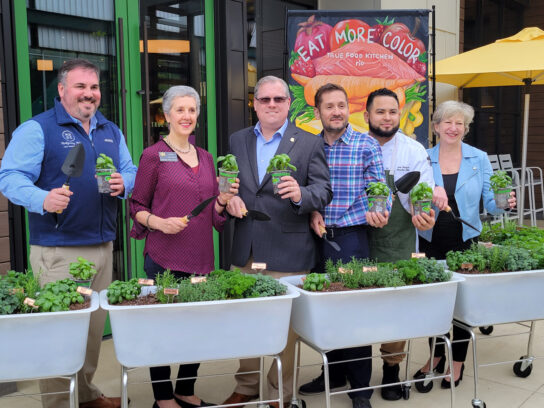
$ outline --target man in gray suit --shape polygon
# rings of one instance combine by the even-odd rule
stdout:
[[[239,194],[228,202],[227,211],[236,218],[232,250],[232,264],[247,273],[253,273],[252,262],[266,263],[266,269],[263,273],[276,277],[307,273],[314,266],[316,259],[316,245],[310,229],[309,219],[312,211],[322,209],[332,200],[332,192],[322,139],[303,131],[287,121],[290,103],[288,85],[281,79],[271,75],[259,80],[255,88],[254,105],[259,121],[255,127],[246,128],[230,136],[230,151],[238,158],[240,183]],[[258,374],[236,375],[237,385],[234,392],[224,403],[229,404],[244,403],[258,397]],[[290,176],[283,176],[279,185],[279,195],[274,195],[271,176],[265,172],[270,160],[275,154],[287,153],[297,170]],[[281,354],[284,397],[287,402],[292,394],[292,382],[295,334],[290,330],[286,348]],[[278,382],[276,368],[274,364],[267,375],[271,398],[277,398]],[[271,217],[271,221],[256,221],[242,215],[245,208],[264,212]],[[253,371],[259,369],[259,359],[240,360],[240,372]],[[262,333],[265,337],[275,333]]]

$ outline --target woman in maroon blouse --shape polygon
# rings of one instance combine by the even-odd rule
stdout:
[[[141,157],[130,204],[131,217],[135,221],[130,235],[136,239],[146,239],[144,254],[145,258],[144,267],[147,277],[152,279],[169,268],[177,277],[186,278],[193,274],[207,274],[214,269],[213,228],[221,232],[225,219],[224,211],[228,200],[238,192],[238,183],[233,184],[230,193],[219,193],[213,158],[207,151],[189,143],[189,137],[195,129],[200,108],[200,97],[193,88],[185,86],[175,86],[168,89],[163,96],[163,110],[169,126],[169,135],[144,150]],[[170,381],[152,383],[155,400],[153,407],[168,408],[210,406],[194,394],[195,379],[177,380],[175,391]],[[197,216],[186,222],[181,219],[201,202],[214,195],[219,196]],[[149,368],[152,381],[170,379],[170,366]],[[199,363],[180,365],[177,378],[196,377]]]

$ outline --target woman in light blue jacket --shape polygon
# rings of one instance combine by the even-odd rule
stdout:
[[[439,138],[438,145],[428,150],[436,185],[433,203],[438,209],[443,210],[449,205],[454,213],[480,230],[482,226],[479,216],[480,197],[487,211],[492,214],[499,214],[504,211],[496,206],[493,193],[490,189],[490,177],[492,173],[492,167],[485,152],[466,144],[462,140],[467,133],[474,116],[474,109],[465,103],[454,101],[446,101],[438,106],[432,118],[433,131]],[[445,211],[437,212],[437,219],[433,229],[419,232],[419,249],[429,257],[444,259],[447,252],[451,250],[457,251],[467,249],[478,239],[479,232],[457,221]],[[462,377],[468,345],[468,341],[452,344],[455,387]],[[445,351],[443,345],[436,346],[433,370],[443,372],[445,363]],[[470,335],[465,331],[454,326],[453,333],[454,340],[468,339]],[[415,374],[414,378],[423,378],[429,369],[429,361],[425,366]],[[517,203],[512,192],[508,203],[512,209]],[[442,388],[451,388],[449,379],[443,378]],[[437,189],[444,189],[441,199],[436,193]]]

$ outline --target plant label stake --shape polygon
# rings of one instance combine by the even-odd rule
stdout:
[[[76,290],[79,293],[85,296],[91,296],[93,292],[93,290],[92,289],[80,286],[78,286]]]
[[[371,272],[376,272],[378,270],[377,266],[363,266],[362,270],[364,273]]]
[[[139,285],[148,286],[153,286],[154,284],[154,280],[152,279],[148,279],[140,278],[138,279],[138,283]]]
[[[174,288],[165,288],[163,291],[164,294],[168,296],[168,303],[173,303],[174,297],[178,295],[179,291],[178,289]]]
[[[66,181],[62,187],[67,190],[71,189],[70,188],[70,177],[77,177],[81,176],[83,169],[85,161],[85,151],[83,146],[80,142],[73,147],[69,151],[61,168],[61,170],[67,177]],[[62,210],[58,210],[57,213],[62,213]]]
[[[415,253],[415,252],[411,254],[411,258],[426,258],[426,254],[424,253]]]
[[[200,283],[208,281],[207,280],[207,278],[203,276],[201,277],[192,277],[191,276],[190,281],[192,284],[196,284]]]
[[[264,263],[253,262],[250,269],[258,271],[262,270],[266,270],[267,265],[268,264]]]

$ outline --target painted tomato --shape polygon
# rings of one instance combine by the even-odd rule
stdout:
[[[368,40],[370,26],[362,20],[353,19],[349,19],[338,22],[334,27],[330,33],[330,44],[331,52],[346,44],[357,41],[367,42]]]
[[[333,26],[329,25],[320,21],[316,21],[314,14],[306,21],[298,24],[300,27],[297,33],[294,50],[300,57],[305,62],[327,54],[330,50],[328,39]]]
[[[424,43],[418,38],[413,36],[408,27],[402,23],[394,23],[385,29],[380,39],[380,43],[385,47],[389,49],[400,57],[413,67],[418,60],[418,57],[426,51]]]

